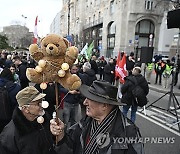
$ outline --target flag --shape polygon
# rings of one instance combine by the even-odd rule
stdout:
[[[88,43],[86,43],[86,44],[83,48],[80,53],[81,55],[85,54],[86,56],[86,52],[88,48]]]
[[[120,79],[120,83],[124,83],[125,82],[124,79],[127,75],[126,64],[126,55],[124,54],[122,58],[122,60],[120,60],[120,52],[119,52],[117,60],[115,70],[115,74],[117,78],[117,75]]]
[[[37,44],[38,35],[37,32],[37,27],[38,17],[37,15],[35,21],[34,34],[33,43],[36,44]]]
[[[90,60],[92,55],[92,51],[94,47],[94,42],[93,40],[86,51],[87,56],[85,57],[89,60]]]

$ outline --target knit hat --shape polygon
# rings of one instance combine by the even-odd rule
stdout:
[[[16,96],[17,101],[20,107],[22,107],[23,105],[34,104],[31,102],[39,100],[46,96],[46,94],[43,94],[38,91],[35,87],[31,86],[27,87],[18,92]]]
[[[0,75],[1,78],[4,78],[10,81],[14,81],[13,75],[10,70],[9,68],[4,68]]]

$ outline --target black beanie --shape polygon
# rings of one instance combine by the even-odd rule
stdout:
[[[9,68],[4,68],[0,75],[1,78],[4,78],[10,81],[14,81],[13,75],[10,70]]]

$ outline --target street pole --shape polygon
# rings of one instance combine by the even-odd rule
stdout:
[[[70,33],[70,0],[68,0],[68,37]]]

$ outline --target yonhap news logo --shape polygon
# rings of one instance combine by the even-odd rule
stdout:
[[[103,148],[109,145],[110,143],[110,137],[108,132],[104,133],[102,133],[98,135],[97,135],[96,139],[96,143],[97,143],[99,148]]]
[[[108,132],[105,133],[100,134],[96,137],[96,141],[97,143],[99,148],[103,148],[109,145],[110,143],[111,142],[115,144],[125,144],[123,143],[130,144],[150,144],[148,143],[153,144],[174,144],[175,142],[175,137],[112,137],[112,141]]]

